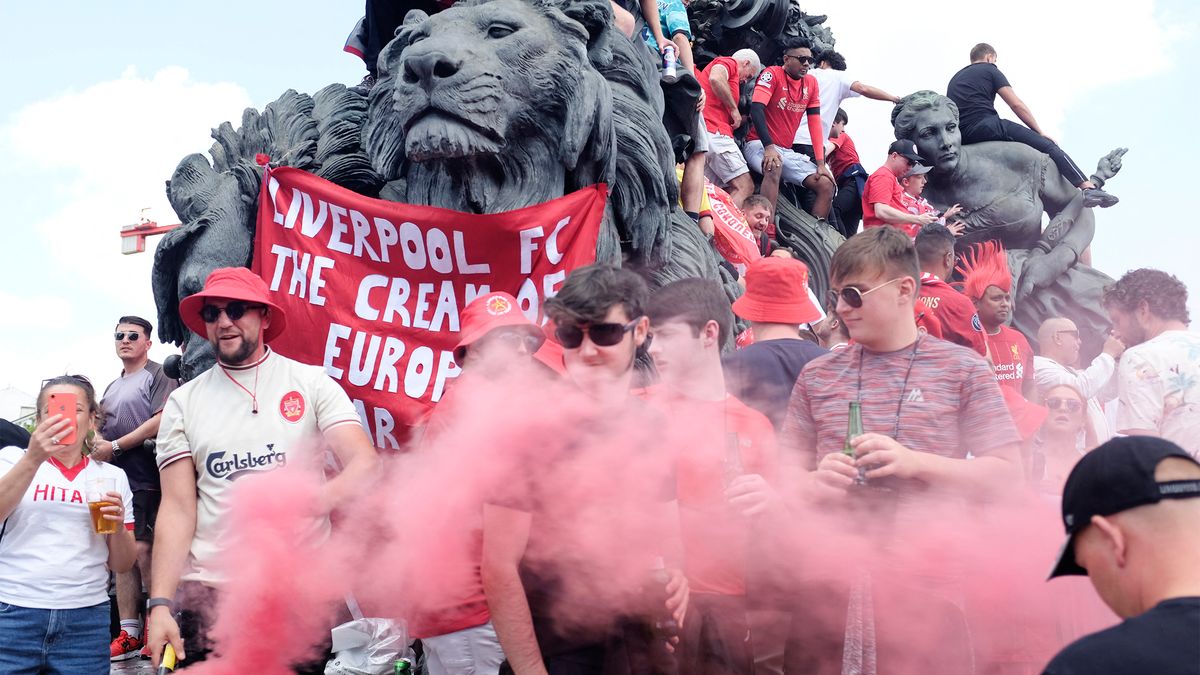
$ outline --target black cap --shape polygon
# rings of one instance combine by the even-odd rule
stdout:
[[[913,142],[906,140],[898,140],[889,145],[888,154],[897,153],[915,163],[920,163],[922,160],[918,153],[917,148]]]
[[[1073,537],[1090,523],[1092,516],[1107,516],[1140,506],[1158,503],[1161,499],[1200,497],[1200,479],[1163,482],[1155,481],[1155,469],[1164,458],[1177,457],[1196,463],[1195,459],[1176,444],[1161,438],[1148,436],[1116,437],[1083,456],[1070,473],[1063,490],[1062,503],[1062,516],[1067,538],[1049,578],[1068,575],[1086,575],[1087,571],[1076,562],[1073,547]]]

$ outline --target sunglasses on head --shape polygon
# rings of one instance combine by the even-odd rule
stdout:
[[[613,346],[621,342],[625,333],[633,329],[639,323],[637,318],[626,324],[612,323],[604,323],[592,324],[582,327],[575,325],[561,325],[556,327],[555,334],[558,341],[565,349],[574,349],[581,346],[585,333],[595,345],[604,347]]]
[[[199,312],[200,316],[205,323],[211,323],[217,321],[222,311],[232,321],[237,321],[250,309],[260,309],[265,308],[265,305],[236,301],[231,301],[224,307],[219,307],[215,305],[209,304],[204,305]]]
[[[130,342],[136,342],[140,339],[141,335],[138,331],[123,332],[119,331],[114,333],[114,340],[119,342],[124,341],[127,337]]]
[[[1083,406],[1080,400],[1057,397],[1050,397],[1046,399],[1046,405],[1049,409],[1054,410],[1064,409],[1069,412],[1074,413],[1081,411]]]
[[[863,304],[863,297],[881,288],[901,280],[907,277],[898,277],[882,283],[866,291],[862,291],[852,285],[841,289],[831,289],[829,292],[828,300],[831,307],[836,307],[839,298],[852,308],[861,308]]]

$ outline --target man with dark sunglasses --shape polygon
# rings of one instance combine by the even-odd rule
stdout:
[[[783,44],[782,65],[766,67],[756,80],[751,105],[752,125],[744,148],[747,164],[764,176],[760,191],[774,205],[777,199],[780,181],[801,185],[815,194],[812,215],[823,220],[829,214],[835,189],[833,178],[824,162],[824,146],[813,147],[814,159],[791,149],[802,119],[807,115],[809,131],[813,137],[824,137],[820,108],[819,85],[809,71],[814,61],[810,43],[802,38],[786,38]]]
[[[1039,399],[1055,386],[1066,385],[1073,387],[1085,398],[1087,406],[1087,423],[1097,443],[1103,443],[1113,436],[1102,405],[1118,396],[1116,375],[1117,363],[1126,347],[1120,340],[1110,335],[1106,340],[1102,351],[1086,369],[1077,368],[1081,343],[1078,330],[1073,321],[1064,317],[1051,317],[1043,322],[1038,331],[1039,354],[1034,356],[1034,378]]]
[[[152,444],[147,445],[157,434],[165,401],[179,383],[163,372],[162,365],[149,359],[148,353],[152,344],[152,325],[146,319],[133,315],[120,317],[114,332],[115,350],[123,365],[121,375],[105,389],[101,403],[105,418],[90,456],[97,460],[110,462],[126,471],[132,492],[137,558],[134,570],[116,575],[117,601],[122,630],[111,644],[110,657],[113,662],[139,657],[141,651],[147,656],[141,618],[142,590],[143,584],[148,588],[151,582],[150,564],[154,527],[161,497],[160,479]]]
[[[667,645],[667,623],[682,624],[688,596],[687,580],[679,569],[663,569],[662,558],[678,558],[679,520],[671,455],[660,434],[664,421],[631,393],[636,355],[647,339],[646,284],[636,273],[603,264],[575,269],[545,307],[563,349],[566,382],[555,394],[557,420],[541,420],[542,447],[525,450],[538,453],[484,505],[482,576],[492,620],[507,659],[506,672],[533,675],[607,674],[615,662],[630,664],[634,672],[655,675],[676,672]],[[638,609],[630,598],[646,598],[646,609]]]
[[[266,282],[246,268],[218,268],[209,275],[202,290],[181,300],[178,314],[190,330],[211,343],[218,360],[212,368],[177,389],[166,402],[157,439],[157,462],[161,477],[162,499],[155,539],[149,618],[149,647],[156,668],[165,644],[170,642],[180,660],[201,661],[213,647],[208,638],[218,594],[230,579],[215,564],[220,557],[223,536],[230,526],[227,512],[234,483],[253,482],[257,474],[316,459],[305,455],[328,446],[344,469],[323,485],[315,504],[311,504],[313,537],[328,537],[330,510],[358,492],[374,470],[376,456],[349,396],[318,366],[305,365],[276,353],[267,346],[285,330],[286,318],[281,307],[272,300]],[[300,672],[323,672],[305,663]]]
[[[859,528],[879,552],[878,559],[855,561],[867,565],[878,584],[887,584],[935,616],[961,626],[961,611],[937,598],[936,585],[954,591],[955,578],[929,579],[935,587],[908,589],[910,581],[890,575],[889,547],[904,548],[905,535],[927,522],[929,504],[1004,494],[1020,484],[1019,437],[996,382],[983,359],[967,348],[919,333],[914,317],[920,274],[914,247],[908,237],[893,227],[867,229],[840,246],[831,260],[831,285],[837,300],[835,309],[854,341],[848,348],[810,362],[796,382],[780,443],[785,492],[806,497],[825,508],[846,508],[847,528]],[[965,664],[931,644],[901,644],[895,623],[912,619],[879,609],[875,621],[879,664],[898,656],[910,663],[923,658],[935,659],[912,672],[970,672],[968,649]],[[798,655],[819,655],[830,650],[810,641],[833,635],[840,645],[846,617],[798,616],[791,643],[802,649]],[[843,452],[851,401],[860,403],[863,433],[850,439],[850,453]],[[826,604],[847,607],[844,597]],[[811,664],[807,669],[797,666],[796,672],[815,672]],[[829,655],[840,667],[841,654]]]

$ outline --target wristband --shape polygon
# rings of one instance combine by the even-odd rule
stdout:
[[[147,601],[146,606],[147,613],[155,607],[158,606],[164,606],[173,611],[173,602],[167,598],[157,597],[155,598],[151,598]]]
[[[113,458],[120,456],[122,452],[118,440],[111,441],[112,453]]]

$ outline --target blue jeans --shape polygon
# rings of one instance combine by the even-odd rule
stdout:
[[[86,608],[53,610],[21,607],[0,602],[0,675],[107,675],[110,671],[109,651],[110,639],[110,614],[109,601]]]

